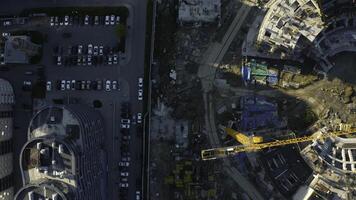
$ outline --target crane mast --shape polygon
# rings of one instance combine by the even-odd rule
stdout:
[[[356,132],[356,128],[351,129],[351,127],[349,130],[345,131],[323,132],[319,131],[310,136],[306,136],[295,138],[283,140],[278,140],[270,142],[252,144],[248,145],[240,145],[225,147],[221,147],[203,150],[202,149],[201,154],[202,160],[211,160],[220,158],[224,158],[230,156],[235,155],[241,152],[249,152],[256,151],[267,148],[287,145],[316,140],[328,139],[326,138],[332,137],[346,135]]]

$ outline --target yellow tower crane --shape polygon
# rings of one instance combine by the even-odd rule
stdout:
[[[247,136],[230,128],[225,128],[226,133],[231,136],[243,145],[215,148],[203,150],[201,152],[201,156],[203,160],[211,160],[220,158],[224,158],[230,156],[235,155],[241,152],[247,152],[258,151],[265,148],[275,147],[280,146],[299,143],[304,142],[316,140],[322,140],[331,137],[346,135],[351,134],[356,132],[356,128],[352,128],[348,126],[343,125],[340,131],[327,132],[323,132],[319,131],[310,136],[306,136],[290,139],[283,140],[279,140],[268,142],[263,143],[263,138],[254,136],[250,137]]]

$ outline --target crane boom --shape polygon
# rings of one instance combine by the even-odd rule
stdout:
[[[203,150],[201,152],[201,156],[203,160],[212,160],[214,159],[227,157],[233,155],[235,155],[241,152],[246,152],[257,151],[266,148],[274,147],[305,142],[315,140],[325,139],[334,136],[338,136],[347,135],[356,132],[356,129],[351,129],[347,131],[338,131],[322,133],[321,131],[317,132],[312,135],[289,139],[283,140],[278,140],[270,142],[253,144],[249,145],[239,145],[226,147],[222,147]]]

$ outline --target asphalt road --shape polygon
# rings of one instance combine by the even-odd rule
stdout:
[[[93,29],[89,27],[68,27],[69,31],[73,33],[73,38],[63,42],[55,32],[61,33],[61,30],[49,28],[49,42],[45,46],[45,52],[43,62],[46,67],[46,73],[47,79],[52,81],[64,79],[89,80],[104,79],[119,80],[122,84],[120,92],[90,91],[72,91],[66,92],[58,91],[48,92],[47,99],[49,100],[60,97],[67,97],[80,98],[85,103],[92,104],[92,100],[99,99],[103,101],[103,106],[100,110],[106,122],[106,141],[105,145],[108,153],[108,166],[109,172],[108,199],[118,199],[118,188],[119,176],[118,163],[120,159],[120,139],[115,139],[115,135],[120,138],[120,106],[121,102],[128,101],[132,104],[131,111],[134,114],[143,111],[143,102],[137,100],[138,77],[143,77],[144,65],[145,38],[146,24],[146,0],[47,0],[13,0],[9,1],[2,1],[0,8],[0,15],[13,15],[18,13],[25,8],[44,7],[85,6],[113,6],[126,5],[132,9],[128,20],[132,22],[128,31],[127,41],[128,53],[127,57],[128,61],[122,64],[113,66],[61,68],[53,64],[51,50],[55,42],[66,45],[72,43],[78,44],[99,43],[110,45],[110,41],[115,38],[107,34],[113,30],[106,29]],[[131,141],[130,145],[131,159],[130,167],[128,169],[130,173],[129,182],[129,197],[126,199],[135,199],[135,192],[142,188],[136,188],[136,180],[141,180],[142,174],[141,168],[142,166],[141,154],[142,150],[142,137],[137,136],[143,133],[141,129],[132,126],[131,131]],[[13,81],[11,83],[17,85],[22,84],[23,78],[15,78],[21,75],[13,75]],[[17,66],[22,74],[29,66]],[[18,92],[17,98],[21,99],[22,93]],[[24,123],[21,127],[28,127]],[[15,118],[15,123],[20,119]],[[14,73],[12,69],[9,73]]]

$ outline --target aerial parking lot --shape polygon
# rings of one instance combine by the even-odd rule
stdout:
[[[9,80],[14,87],[15,95],[18,100],[16,105],[19,122],[15,119],[15,125],[22,127],[14,132],[18,144],[15,144],[15,148],[20,149],[26,140],[26,129],[27,123],[36,107],[33,102],[41,102],[45,104],[71,104],[76,103],[89,105],[99,111],[104,119],[105,125],[105,144],[103,148],[107,153],[104,165],[107,179],[107,199],[134,199],[141,199],[142,187],[142,140],[144,117],[143,105],[144,71],[145,14],[146,10],[145,3],[132,1],[106,2],[88,2],[84,5],[93,5],[102,7],[82,7],[82,3],[78,1],[46,1],[41,4],[36,1],[29,1],[23,2],[16,0],[18,4],[11,2],[7,10],[0,9],[0,13],[6,13],[11,12],[12,17],[1,18],[0,30],[2,38],[19,35],[37,35],[40,39],[38,51],[41,55],[35,55],[36,59],[31,58],[27,64],[9,64],[0,59],[2,72],[1,77]],[[33,90],[41,90],[39,99],[33,96]],[[17,166],[14,173],[17,179],[21,179]],[[15,181],[17,189],[23,186],[20,180]],[[4,44],[0,48],[3,56]]]

